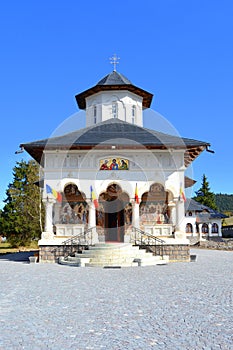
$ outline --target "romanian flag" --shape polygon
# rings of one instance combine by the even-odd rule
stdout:
[[[139,200],[138,193],[137,183],[136,182],[135,193],[135,201],[138,205],[139,204]]]
[[[180,187],[180,200],[182,197],[182,199],[185,203],[186,199],[185,194],[183,190],[181,184]]]
[[[62,202],[62,197],[61,193],[57,192],[56,190],[52,188],[48,185],[46,183],[46,190],[47,194],[51,193],[56,198],[58,202]]]
[[[93,202],[96,209],[98,208],[99,204],[98,205],[98,200],[97,199],[94,191],[92,186],[90,186],[91,197],[91,201]]]

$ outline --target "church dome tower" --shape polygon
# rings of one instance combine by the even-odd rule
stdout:
[[[114,70],[103,78],[93,87],[75,96],[80,109],[86,110],[86,127],[91,126],[104,121],[114,118],[139,126],[143,126],[143,122],[142,113],[143,109],[150,107],[153,95],[150,93],[132,84],[130,80],[115,70]]]

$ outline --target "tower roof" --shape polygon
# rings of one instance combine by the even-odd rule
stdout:
[[[153,96],[152,94],[132,84],[130,80],[123,75],[118,72],[114,71],[100,80],[96,85],[80,93],[75,96],[77,103],[80,109],[86,109],[86,98],[95,94],[99,92],[105,91],[118,90],[126,90],[131,92],[142,97],[142,104],[145,109],[150,107]]]
[[[131,85],[131,81],[123,75],[117,72],[118,71],[114,71],[107,75],[98,82],[97,85]]]

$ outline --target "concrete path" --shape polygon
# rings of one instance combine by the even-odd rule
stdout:
[[[91,350],[137,350],[141,349],[192,350],[228,350],[233,349],[233,252],[205,250],[192,250],[198,257],[197,262],[189,263],[175,263],[161,266],[139,267],[115,269],[69,267],[52,264],[28,264],[26,259],[11,259],[5,256],[0,259],[0,349],[55,350]]]

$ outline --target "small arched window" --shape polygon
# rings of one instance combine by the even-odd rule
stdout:
[[[115,102],[113,103],[112,104],[112,117],[114,118],[118,118],[117,103]]]
[[[187,223],[186,226],[186,233],[193,233],[193,227],[191,223]]]
[[[218,233],[219,232],[219,228],[217,223],[213,223],[212,226],[212,233]]]
[[[132,124],[135,124],[136,116],[136,107],[134,104],[132,107]]]
[[[204,223],[202,225],[202,233],[209,233],[209,229],[208,224]]]
[[[94,124],[98,123],[97,122],[97,109],[96,104],[93,108],[93,114]]]

